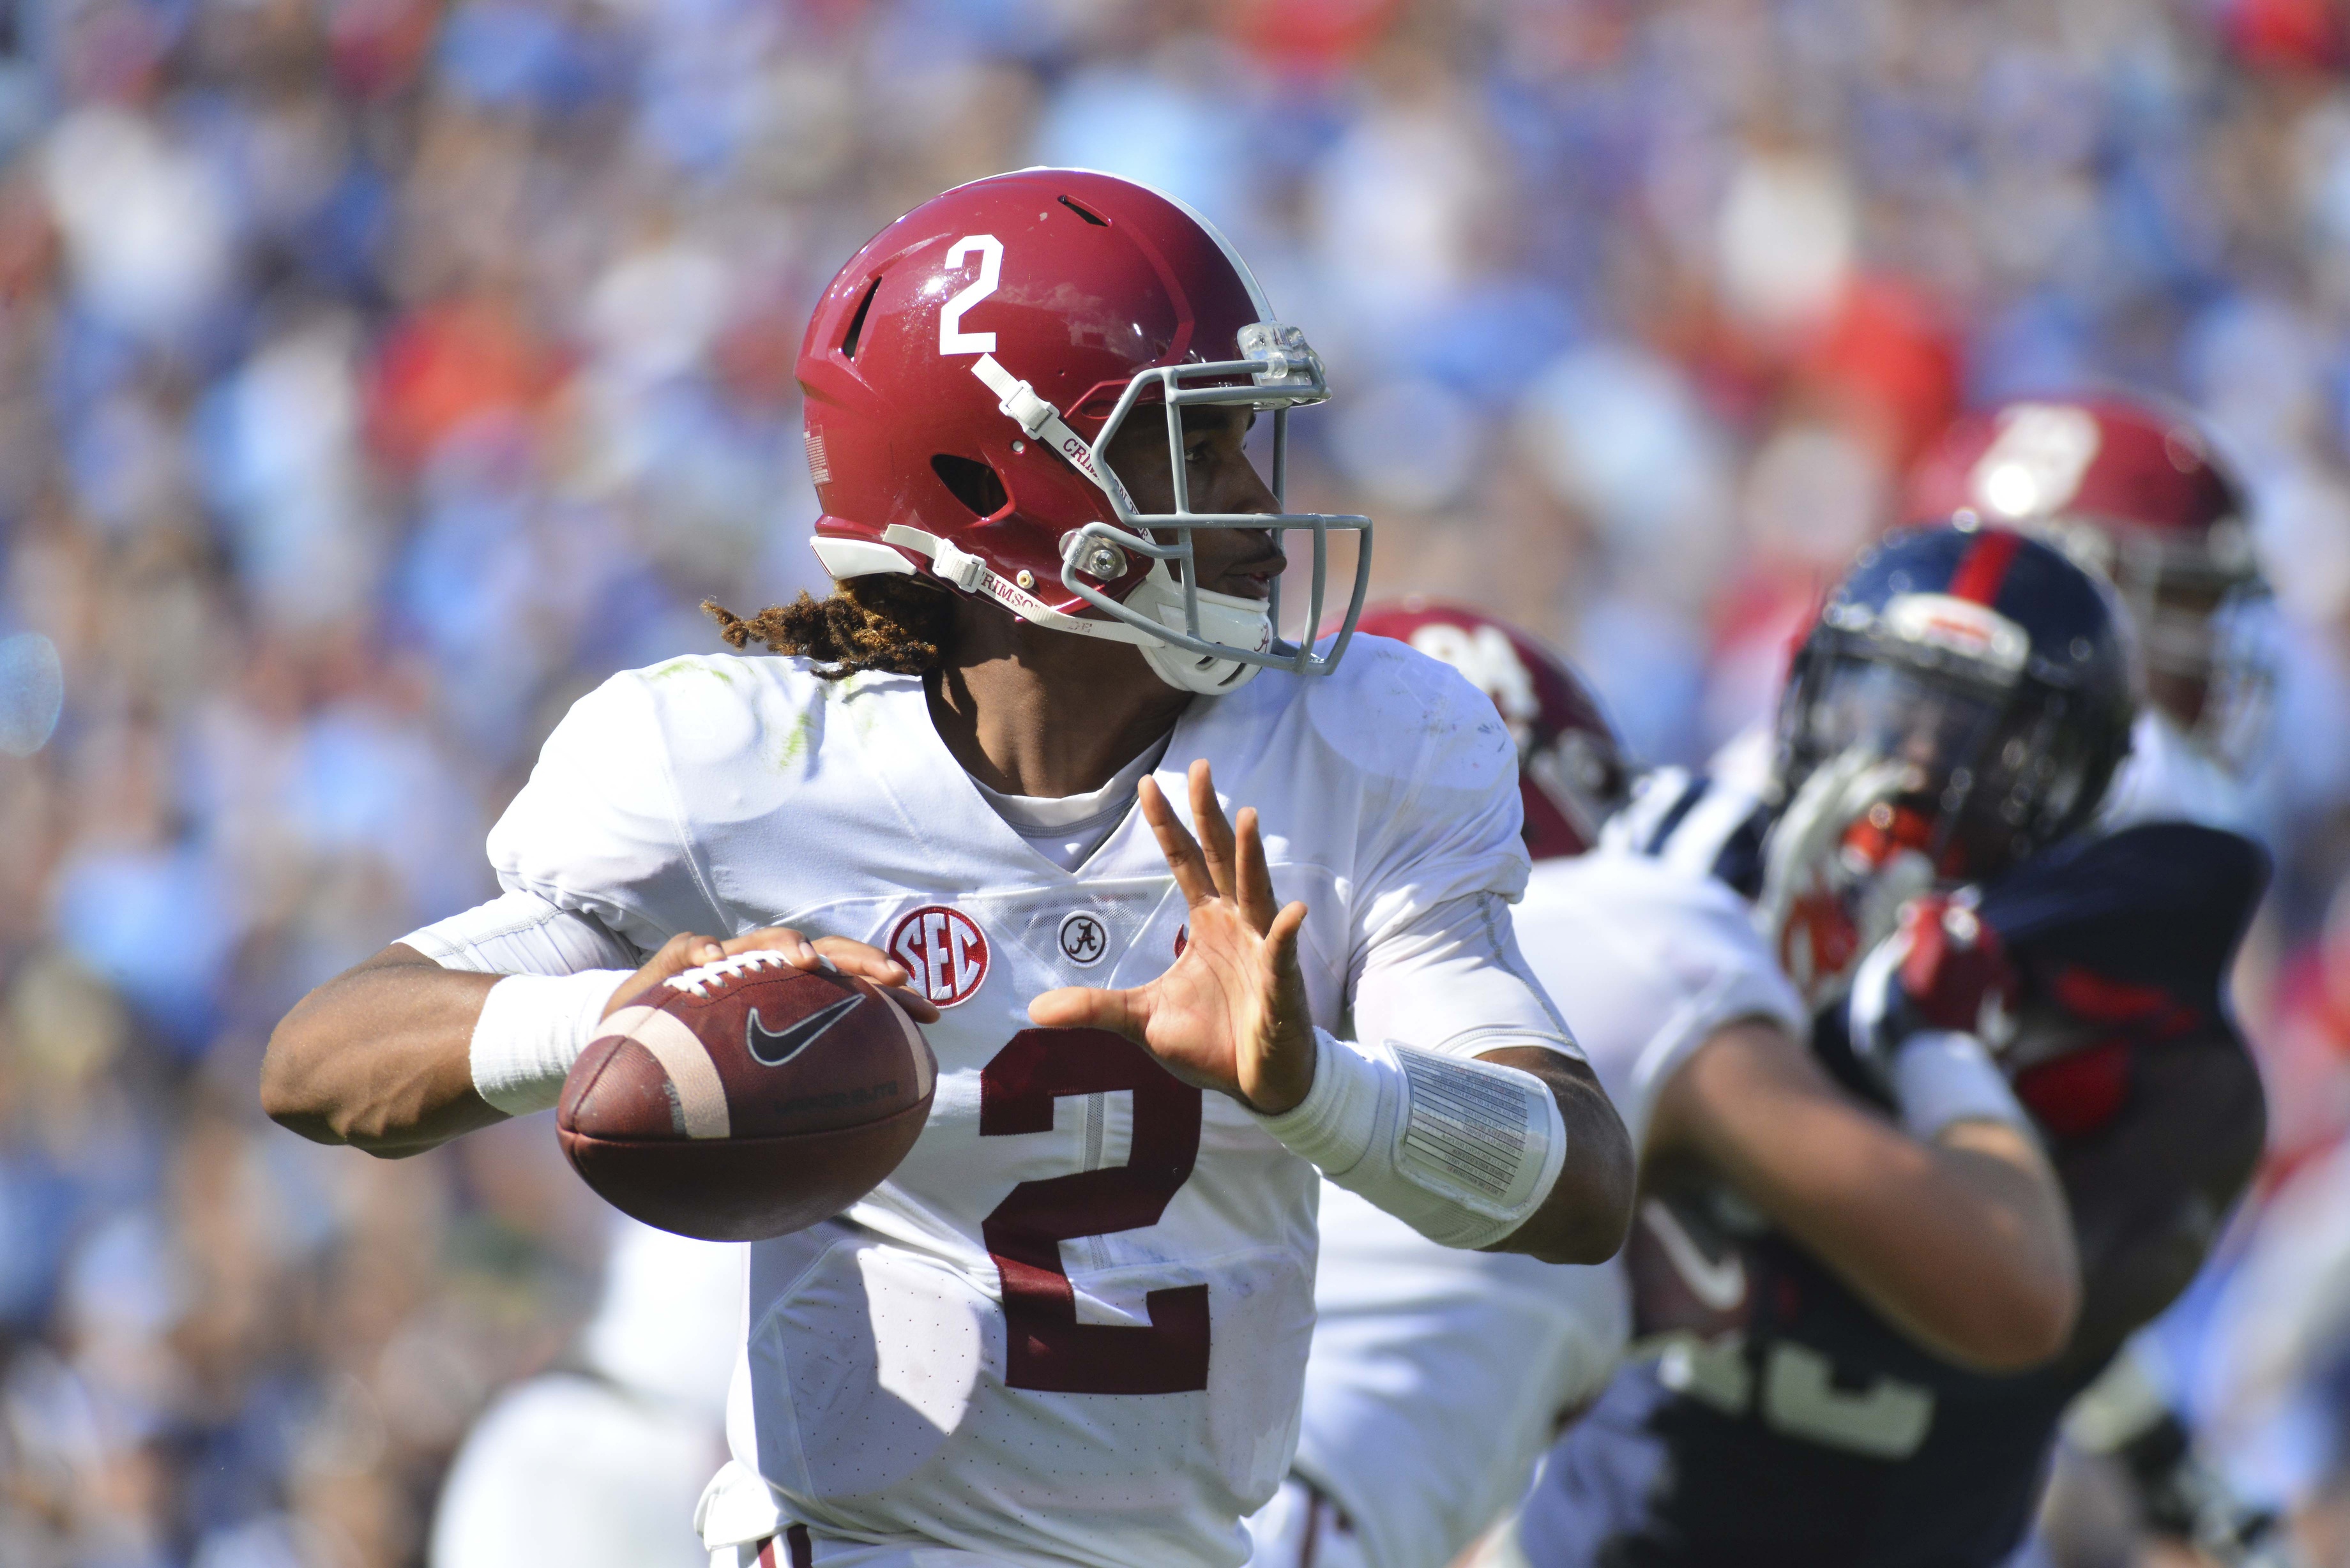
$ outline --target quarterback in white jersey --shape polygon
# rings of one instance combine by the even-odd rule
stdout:
[[[1281,510],[1286,410],[1326,396],[1320,362],[1202,220],[1154,192],[1103,175],[1041,169],[976,182],[923,204],[851,259],[817,308],[798,365],[833,597],[721,622],[783,657],[689,658],[617,678],[574,707],[490,840],[504,898],[411,937],[307,998],[273,1035],[262,1085],[270,1113],[306,1135],[397,1154],[549,1103],[608,1010],[698,966],[754,950],[899,986],[940,1064],[930,1123],[893,1176],[833,1221],[752,1248],[748,1334],[728,1407],[732,1460],[702,1501],[701,1532],[720,1563],[1233,1564],[1289,1460],[1312,1314],[1316,1168],[1440,1243],[1595,1262],[1613,1252],[1628,1217],[1630,1161],[1620,1122],[1510,940],[1503,909],[1525,879],[1513,755],[1490,703],[1440,663],[1374,639],[1346,653],[1363,576],[1339,635],[1312,647],[1275,639],[1284,533],[1316,535],[1310,608],[1321,610],[1325,536],[1366,522]],[[1244,442],[1256,410],[1273,413],[1274,488],[1259,478]]]

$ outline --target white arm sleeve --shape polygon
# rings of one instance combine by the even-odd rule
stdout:
[[[1565,1115],[1547,1084],[1533,1073],[1476,1059],[1497,1050],[1532,1045],[1578,1056],[1570,1033],[1516,955],[1505,908],[1528,877],[1516,751],[1490,699],[1443,664],[1372,639],[1353,680],[1332,690],[1353,700],[1332,706],[1322,737],[1353,766],[1364,838],[1353,865],[1347,1006],[1353,1043],[1317,1028],[1315,1075],[1304,1102],[1262,1125],[1336,1182],[1443,1245],[1476,1249],[1504,1240],[1543,1206],[1565,1164]]]
[[[644,960],[630,945],[592,918],[565,910],[534,892],[515,891],[413,932],[399,940],[444,968],[473,972],[558,976],[601,969],[636,969]]]
[[[1529,1072],[1474,1060],[1484,1053],[1513,1046],[1538,1046],[1580,1059],[1581,1053],[1516,954],[1505,906],[1498,895],[1483,892],[1435,906],[1385,935],[1368,952],[1355,990],[1356,1044],[1317,1030],[1315,1081],[1305,1103],[1263,1125],[1285,1146],[1315,1163],[1329,1179],[1447,1247],[1483,1247],[1505,1239],[1543,1204],[1563,1168],[1567,1148],[1564,1117],[1548,1085]]]

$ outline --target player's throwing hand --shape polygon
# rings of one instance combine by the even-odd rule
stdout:
[[[1314,1079],[1315,1042],[1295,940],[1307,911],[1301,901],[1276,909],[1256,813],[1243,807],[1235,826],[1227,821],[1215,794],[1210,765],[1202,759],[1191,764],[1189,782],[1196,840],[1151,779],[1139,784],[1139,801],[1189,907],[1188,942],[1171,968],[1145,986],[1121,991],[1073,987],[1047,992],[1030,1003],[1030,1016],[1039,1026],[1109,1028],[1143,1045],[1182,1082],[1232,1095],[1263,1115],[1284,1113],[1303,1100]]]
[[[837,937],[819,937],[811,941],[796,929],[764,926],[737,938],[723,939],[684,932],[672,937],[614,992],[602,1012],[607,1018],[639,999],[664,981],[695,967],[749,951],[779,951],[795,969],[814,970],[829,963],[839,971],[862,978],[885,990],[920,1023],[935,1022],[940,1012],[928,1000],[907,988],[910,980],[903,966],[868,943]]]

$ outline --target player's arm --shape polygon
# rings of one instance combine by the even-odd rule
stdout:
[[[770,928],[729,940],[681,932],[634,970],[624,967],[635,955],[592,924],[518,893],[414,934],[309,992],[271,1033],[259,1086],[263,1108],[277,1123],[316,1142],[350,1145],[386,1158],[411,1155],[506,1116],[552,1106],[567,1071],[605,1016],[672,975],[735,952],[773,947],[806,969],[827,961],[887,986],[904,983],[903,970],[866,944],[828,938],[811,943],[795,931]],[[539,905],[515,919],[516,903]],[[933,1019],[936,1011],[922,1003],[915,1015]]]
[[[1636,1158],[1621,1118],[1589,1064],[1546,1046],[1510,1046],[1479,1054],[1474,1060],[1518,1069],[1541,1081],[1557,1105],[1569,1156],[1545,1199],[1518,1229],[1484,1250],[1526,1253],[1554,1263],[1594,1263],[1607,1261],[1621,1247],[1629,1226],[1637,1175]]]
[[[2016,1370],[2047,1361],[2064,1346],[2079,1302],[2079,1275],[2063,1195],[2031,1136],[2015,1120],[1965,1115],[1922,1137],[1887,1121],[1839,1089],[1782,1025],[1759,1018],[1721,1028],[1686,1060],[1658,1094],[1643,1158],[1660,1166],[1691,1157],[1702,1162],[1918,1343],[1954,1361],[1986,1370]]]
[[[1149,779],[1139,787],[1139,802],[1188,904],[1190,940],[1173,966],[1149,985],[1120,991],[1065,987],[1035,999],[1029,1015],[1044,1027],[1109,1027],[1146,1047],[1179,1079],[1229,1095],[1263,1117],[1267,1131],[1331,1177],[1444,1245],[1526,1251],[1556,1262],[1597,1262],[1614,1254],[1629,1223],[1633,1160],[1621,1123],[1533,984],[1490,963],[1466,962],[1450,985],[1429,977],[1410,987],[1441,1026],[1388,1031],[1399,1019],[1357,985],[1355,1019],[1371,1047],[1338,1040],[1313,1022],[1295,948],[1306,909],[1298,902],[1276,908],[1254,811],[1244,808],[1228,824],[1203,761],[1189,774],[1195,840]],[[1523,1021],[1490,1015],[1475,1000],[1478,980],[1504,982],[1521,994]],[[1432,954],[1455,946],[1441,930],[1418,944]],[[1507,942],[1505,917],[1472,918]],[[1503,1056],[1535,1062],[1539,1072],[1519,1067]],[[1417,1038],[1440,1046],[1428,1050],[1399,1042]]]
[[[2092,1366],[2106,1358],[2131,1333],[2160,1313],[2191,1281],[2256,1167],[2266,1136],[2264,1096],[2257,1071],[2234,1033],[2221,1025],[2173,1040],[2134,1045],[2127,1102],[2117,1118],[2093,1136],[2066,1141],[2055,1160],[2072,1211],[2085,1286],[2080,1319],[2065,1355],[2069,1363]]]
[[[283,1127],[317,1143],[348,1144],[386,1158],[413,1154],[504,1117],[475,1092],[469,1063],[469,1042],[487,994],[502,977],[447,971],[413,949],[395,943],[307,994],[273,1030],[262,1064],[259,1098],[265,1113]]]

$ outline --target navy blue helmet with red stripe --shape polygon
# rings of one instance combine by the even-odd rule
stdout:
[[[1783,801],[1830,759],[1857,755],[1906,766],[1899,794],[1887,808],[1886,831],[1930,855],[1943,877],[1980,881],[2081,827],[2093,816],[2127,747],[2136,703],[2121,620],[2109,589],[2055,548],[2021,534],[1965,520],[1889,533],[1858,561],[1831,595],[1797,654],[1780,708],[1777,782]]]

